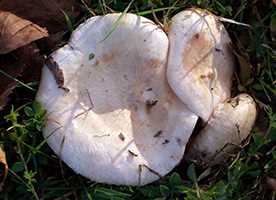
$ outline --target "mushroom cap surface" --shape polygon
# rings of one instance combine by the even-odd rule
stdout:
[[[250,133],[255,121],[257,112],[256,109],[256,105],[252,97],[247,94],[240,94],[238,96],[218,105],[208,123],[194,139],[191,144],[186,154],[186,158],[199,161],[210,165],[215,164],[222,162],[228,158],[231,153],[240,145],[242,141],[246,139]]]
[[[177,14],[173,17],[169,31],[170,52],[169,53],[168,60],[167,75],[169,84],[178,97],[186,104],[188,108],[202,118],[206,123],[217,104],[230,97],[230,92],[232,81],[232,76],[234,68],[234,60],[229,47],[231,41],[222,23],[213,15],[207,11],[199,9],[188,9]]]
[[[167,83],[165,67],[167,63],[168,39],[165,33],[150,20],[133,14],[107,14],[109,15],[92,17],[74,31],[68,44],[58,50],[51,55],[55,68],[52,72],[45,64],[37,98],[47,111],[48,115],[47,123],[43,133],[50,146],[60,158],[78,173],[96,182],[120,185],[143,185],[154,181],[167,174],[179,163],[183,156],[186,144],[192,132],[198,117],[187,109],[185,105],[174,95]],[[62,87],[57,85],[57,79],[61,81]]]

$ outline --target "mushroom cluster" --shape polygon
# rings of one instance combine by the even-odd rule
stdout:
[[[48,114],[47,123],[43,131],[44,136],[50,146],[60,158],[78,173],[96,182],[120,185],[144,185],[156,180],[170,172],[181,160],[185,154],[186,158],[200,160],[210,164],[222,161],[234,147],[247,137],[254,123],[256,115],[256,107],[254,101],[249,95],[243,94],[231,99],[230,92],[234,67],[234,59],[231,52],[230,39],[223,25],[217,17],[206,11],[198,9],[189,9],[179,13],[172,18],[168,32],[164,32],[160,27],[150,20],[134,14],[110,14],[92,17],[82,24],[74,31],[68,44],[54,52],[49,58],[43,69],[42,78],[36,99],[44,106]],[[199,119],[204,122],[204,127],[190,139],[196,124]],[[184,150],[189,141],[189,149]]]

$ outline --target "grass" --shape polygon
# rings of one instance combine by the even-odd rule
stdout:
[[[70,33],[80,22],[94,14],[105,14],[112,10],[124,12],[129,5],[129,12],[137,13],[155,20],[157,18],[162,23],[166,24],[173,15],[187,7],[196,6],[208,9],[220,16],[243,23],[250,24],[251,28],[241,26],[225,22],[226,27],[230,34],[236,49],[239,66],[233,93],[248,92],[253,96],[258,104],[258,118],[247,145],[242,146],[239,152],[225,164],[206,169],[189,162],[187,167],[180,166],[165,178],[152,184],[142,187],[118,187],[94,183],[76,174],[65,165],[61,163],[57,156],[51,151],[41,133],[46,113],[38,103],[23,98],[21,94],[28,93],[28,88],[22,87],[17,88],[11,102],[0,115],[0,145],[4,147],[9,165],[9,171],[4,190],[0,194],[0,199],[15,199],[26,200],[35,199],[48,200],[52,199],[61,200],[72,199],[95,200],[110,199],[114,200],[135,199],[156,199],[221,200],[237,199],[242,200],[252,199],[269,200],[276,199],[276,192],[269,190],[266,181],[268,177],[276,177],[276,55],[275,51],[276,43],[276,8],[270,0],[242,0],[238,1],[234,0],[182,0],[177,1],[145,0],[134,1],[130,6],[129,1],[117,0],[101,0],[97,1],[90,1],[86,4],[80,1],[84,11],[82,18],[74,19],[65,14]],[[34,94],[30,93],[28,97]]]

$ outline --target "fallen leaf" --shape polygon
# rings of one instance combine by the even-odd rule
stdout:
[[[44,57],[40,53],[39,49],[35,43],[32,43],[28,45],[20,48],[16,50],[12,53],[4,55],[0,55],[0,81],[5,84],[0,84],[0,111],[5,106],[8,100],[8,97],[16,86],[19,84],[15,79],[20,79],[22,82],[27,83],[31,81],[38,81],[40,77],[41,69],[44,63]]]
[[[74,5],[76,1],[74,0],[49,0],[45,1],[37,0],[2,0],[0,3],[0,10],[8,11],[14,14],[23,18],[31,21],[41,26],[42,27],[46,27],[50,33],[55,33],[60,31],[66,28],[66,22],[64,14],[61,12],[63,11],[69,15],[77,16],[79,12]]]
[[[1,147],[0,148],[0,192],[1,192],[4,185],[5,180],[7,176],[8,170],[8,165],[7,165],[5,152],[3,151]]]
[[[249,59],[249,55],[241,50],[242,48],[237,45],[237,46],[234,47],[232,52],[233,52],[237,59],[239,65],[238,76],[241,86],[246,86],[250,84],[253,80],[252,78],[253,72],[253,67],[250,62]]]
[[[31,44],[32,42],[42,38],[49,36],[46,30],[41,28],[37,25],[27,20],[25,20],[15,15],[8,12],[0,11],[0,54],[6,54],[0,56],[0,81],[5,84],[0,84],[0,110],[3,108],[8,100],[8,97],[16,86],[17,86],[18,82],[17,78],[26,73],[25,71],[31,71],[27,77],[33,77],[27,81],[35,80],[34,76],[39,77],[40,70],[43,64],[42,57],[39,52],[39,50],[35,44]]]
[[[276,0],[272,0],[272,1],[276,6]]]
[[[251,79],[252,75],[252,70],[253,68],[247,56],[243,56],[238,54],[236,54],[239,64],[240,68],[239,73],[239,75],[242,85],[246,86],[246,85],[250,84]]]
[[[17,77],[23,72],[24,68],[20,66],[19,61],[13,56],[15,55],[10,55],[6,56],[0,56],[0,81],[5,84],[0,84],[0,109],[1,111],[6,104],[8,100],[8,96],[10,95],[12,91],[16,86],[16,81],[15,81],[10,77]]]
[[[6,12],[0,11],[0,54],[5,54],[10,52],[18,48],[26,45],[34,41],[48,36],[48,34],[46,30],[31,22],[27,20],[25,20],[15,15],[8,12]]]

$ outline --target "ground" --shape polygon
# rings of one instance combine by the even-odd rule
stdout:
[[[22,4],[32,14],[20,13],[19,6],[9,5],[11,1],[6,4],[0,1],[0,9],[11,11],[16,10],[16,14],[48,29],[50,36],[50,40],[42,40],[0,57],[0,64],[1,96],[10,83],[9,79],[18,84],[11,94],[8,102],[0,114],[0,143],[6,154],[6,159],[9,167],[7,177],[1,188],[0,199],[39,199],[43,200],[58,199],[112,199],[116,200],[131,199],[200,199],[204,200],[219,199],[249,199],[271,200],[276,199],[276,98],[276,1],[268,0],[189,0],[176,1],[154,0],[140,0],[131,2],[120,0],[104,0],[92,1],[88,0],[72,1],[67,1],[68,5],[63,5],[61,14],[55,15],[50,14],[61,11],[46,4],[48,15],[38,21],[35,16],[42,16],[39,6],[32,6],[29,0]],[[45,113],[38,103],[33,101],[38,84],[39,78],[26,70],[31,62],[40,63],[40,61],[30,61],[23,56],[28,54],[25,49],[39,49],[41,54],[47,55],[67,41],[72,30],[91,15],[122,11],[127,11],[148,17],[158,23],[162,23],[166,29],[171,17],[176,13],[188,7],[199,7],[210,11],[224,18],[231,19],[231,23],[224,23],[232,39],[234,51],[238,68],[232,90],[233,95],[242,92],[246,92],[253,96],[258,106],[258,117],[250,138],[241,145],[237,154],[231,156],[227,163],[207,168],[191,163],[182,162],[176,169],[162,180],[143,187],[120,187],[94,183],[76,174],[60,161],[47,145],[41,134]],[[7,77],[3,66],[7,64],[6,60],[13,55],[18,57],[22,65],[18,72],[12,71],[13,76]],[[2,164],[0,181],[4,179],[6,165]],[[250,25],[250,27],[241,25],[234,22],[238,22]],[[59,24],[59,19],[65,19],[64,23]],[[40,68],[36,69],[39,75]],[[55,18],[55,22],[50,21]]]

